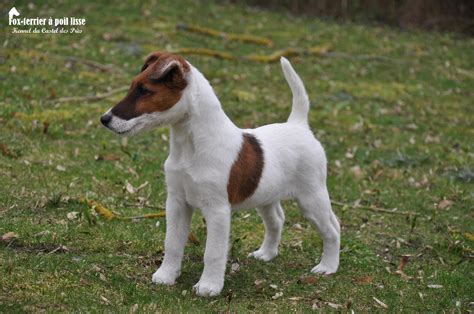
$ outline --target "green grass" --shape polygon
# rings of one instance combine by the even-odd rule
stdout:
[[[390,311],[471,312],[474,299],[473,236],[474,106],[474,39],[448,34],[409,32],[380,27],[332,23],[233,6],[184,1],[142,1],[135,5],[68,2],[54,5],[39,1],[30,10],[25,1],[14,3],[23,16],[72,16],[88,18],[82,35],[13,35],[7,25],[2,32],[0,62],[0,142],[10,151],[0,155],[0,235],[14,231],[19,238],[0,243],[0,311],[78,310],[93,311],[211,311],[300,312],[312,309],[333,310],[330,303],[363,312],[383,310],[373,297],[385,303]],[[310,124],[327,151],[329,162],[329,188],[332,199],[349,205],[333,207],[342,224],[342,247],[340,272],[328,277],[301,280],[321,256],[321,242],[317,234],[300,215],[293,202],[284,202],[287,217],[279,257],[267,264],[246,257],[263,239],[263,227],[255,211],[234,213],[232,223],[232,246],[223,294],[210,300],[196,297],[190,290],[201,274],[206,227],[200,214],[193,217],[192,232],[200,242],[186,246],[182,275],[175,287],[152,286],[150,277],[162,260],[165,229],[164,218],[157,228],[155,220],[109,221],[90,215],[90,210],[75,200],[86,195],[125,215],[135,215],[157,211],[166,201],[163,166],[168,150],[168,130],[161,129],[129,139],[128,145],[99,125],[99,115],[124,96],[120,94],[97,102],[57,103],[57,97],[88,95],[129,84],[149,51],[190,47],[205,47],[239,55],[266,54],[288,47],[306,48],[330,44],[333,55],[290,58],[302,78],[312,99]],[[290,112],[291,94],[278,64],[260,64],[244,61],[227,61],[190,55],[188,59],[208,77],[230,118],[243,128],[284,121]],[[224,31],[271,37],[275,45],[270,48],[233,42],[177,31],[177,22],[190,22]],[[374,212],[351,205],[358,199],[362,204],[419,213],[417,218]],[[73,56],[113,65],[114,70],[106,73],[87,65],[66,60],[64,56]],[[409,255],[405,279],[395,273],[403,255]],[[136,187],[148,181],[148,185],[134,195],[125,190],[127,181]],[[256,98],[248,101],[237,96],[244,90]],[[239,263],[240,270],[231,274],[230,264]],[[67,219],[69,212],[79,212],[77,219]],[[108,156],[119,160],[100,160],[97,156]],[[275,300],[271,297],[281,290],[284,295]],[[1,4],[2,13],[11,8]],[[265,280],[256,287],[255,280]],[[44,123],[50,124],[45,134]]]

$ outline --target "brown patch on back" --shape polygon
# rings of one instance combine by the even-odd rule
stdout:
[[[263,170],[264,164],[263,151],[259,142],[255,136],[250,134],[244,133],[243,136],[243,143],[237,158],[231,169],[227,189],[229,202],[232,204],[237,204],[242,202],[246,199],[253,195],[258,186]]]
[[[148,56],[140,72],[133,80],[129,91],[125,98],[111,109],[113,114],[123,119],[128,120],[145,113],[162,112],[171,109],[180,99],[183,91],[187,85],[185,74],[190,71],[190,67],[183,57],[163,52],[154,52]]]

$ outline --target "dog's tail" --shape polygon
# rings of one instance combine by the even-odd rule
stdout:
[[[291,89],[293,95],[293,99],[292,108],[288,121],[290,123],[308,124],[309,100],[308,96],[305,89],[303,82],[293,68],[289,61],[285,58],[281,57],[280,61],[284,75]]]

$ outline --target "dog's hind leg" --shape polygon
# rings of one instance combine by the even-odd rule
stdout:
[[[323,255],[320,263],[310,271],[314,273],[329,274],[337,271],[339,264],[340,240],[340,227],[336,217],[332,210],[329,195],[326,187],[319,187],[316,191],[299,195],[297,198],[300,208],[303,214],[312,224],[316,226],[323,240]]]
[[[268,261],[272,260],[278,253],[278,247],[281,239],[281,235],[285,218],[283,210],[279,202],[258,208],[257,210],[263,221],[265,229],[265,234],[263,242],[258,250],[248,255],[254,257],[259,260]]]

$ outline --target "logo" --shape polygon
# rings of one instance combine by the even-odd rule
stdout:
[[[9,12],[8,14],[9,16],[9,25],[11,25],[12,24],[13,16],[19,16],[20,14],[16,8],[14,7],[12,7]]]
[[[65,34],[82,33],[82,29],[81,27],[86,25],[86,18],[68,17],[45,17],[19,18],[20,13],[14,6],[8,11],[9,25],[13,26],[12,33],[23,34],[21,33],[36,34],[40,33],[51,34]],[[27,28],[18,28],[26,25]],[[49,27],[42,27],[44,26],[51,26]]]

